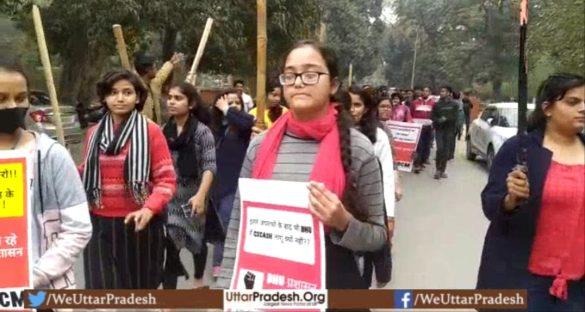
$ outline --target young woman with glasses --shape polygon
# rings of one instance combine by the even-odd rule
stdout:
[[[387,233],[383,208],[383,192],[380,169],[371,141],[353,127],[353,122],[341,106],[332,104],[331,99],[339,87],[337,61],[332,51],[312,41],[302,41],[294,46],[286,55],[279,80],[283,86],[284,97],[290,108],[289,112],[281,117],[269,130],[256,138],[250,145],[242,168],[241,177],[306,182],[310,191],[309,200],[309,209],[326,227],[326,288],[367,288],[356,263],[355,252],[379,250],[387,240]],[[240,219],[240,203],[238,194],[235,200],[227,235],[222,271],[218,280],[218,287],[228,288],[233,274]]]

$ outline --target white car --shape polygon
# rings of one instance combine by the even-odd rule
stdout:
[[[486,160],[488,169],[492,166],[494,158],[498,151],[505,141],[517,134],[518,110],[518,103],[514,102],[499,103],[489,104],[482,112],[477,119],[472,122],[466,138],[466,155],[468,160],[475,160],[478,155]],[[528,115],[535,109],[535,104],[527,104]]]

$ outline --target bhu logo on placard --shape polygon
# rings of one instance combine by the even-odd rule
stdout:
[[[400,309],[409,309],[413,307],[413,294],[411,290],[395,290],[394,295],[394,307]]]

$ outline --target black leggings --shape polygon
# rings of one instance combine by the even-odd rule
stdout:
[[[435,130],[435,135],[437,147],[436,154],[436,165],[437,171],[444,173],[446,169],[447,163],[450,157],[450,153],[452,148],[455,144],[455,135],[456,137],[455,129],[451,127],[444,128]]]
[[[170,238],[165,239],[166,259],[163,280],[163,289],[177,289],[178,276],[184,276],[188,280],[188,274],[183,265],[180,258],[180,252]],[[200,252],[197,254],[193,254],[194,268],[194,279],[200,279],[203,277],[206,265],[207,255],[207,246],[205,242],[203,242]]]

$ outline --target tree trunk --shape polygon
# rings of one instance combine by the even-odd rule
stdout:
[[[84,65],[83,75],[80,80],[81,80],[80,87],[76,95],[77,100],[81,102],[86,107],[90,106],[95,101],[96,95],[96,85],[102,76],[103,68],[105,68],[108,60],[108,54],[102,49],[95,47],[90,47],[87,59],[88,60]]]
[[[68,43],[70,53],[63,58],[64,62],[63,71],[60,82],[60,97],[64,103],[71,105],[75,105],[79,102],[83,103],[83,107],[88,107],[95,96],[96,92],[95,87],[96,83],[99,79],[108,57],[107,52],[102,49],[97,44],[88,44],[87,42],[79,40],[70,40]]]
[[[502,98],[502,89],[501,91],[502,84],[502,80],[498,78],[496,78],[492,80],[493,90],[494,94],[494,98],[498,101],[504,100]]]
[[[63,61],[63,69],[59,84],[59,97],[62,102],[72,105],[76,105],[77,94],[81,84],[81,78],[84,74],[83,72],[84,66],[79,66],[87,63],[87,55],[88,45],[86,41],[78,37],[71,37],[67,43],[68,49],[67,48],[68,53],[62,57]]]

